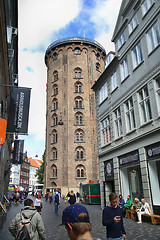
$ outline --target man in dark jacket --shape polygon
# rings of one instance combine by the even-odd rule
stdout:
[[[107,234],[107,239],[112,240],[117,240],[115,239],[124,240],[122,239],[126,240],[126,235],[125,230],[123,224],[122,209],[118,206],[117,205],[117,194],[113,193],[112,192],[109,196],[110,205],[105,207],[103,211],[102,222],[103,226],[106,226]]]
[[[45,240],[46,238],[44,225],[42,220],[41,216],[34,207],[33,201],[30,199],[26,199],[24,202],[24,209],[21,211],[22,212],[17,214],[10,224],[9,229],[9,230],[14,237],[16,238],[17,234],[17,229],[18,225],[22,218],[21,219],[21,214],[23,214],[23,217],[26,218],[31,218],[31,221],[34,234],[32,235],[34,235],[32,239],[35,240]]]

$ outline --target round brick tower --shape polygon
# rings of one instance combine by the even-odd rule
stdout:
[[[91,89],[92,85],[105,69],[105,59],[106,53],[103,47],[97,42],[93,40],[85,38],[74,37],[72,38],[61,39],[51,44],[46,51],[45,57],[45,61],[47,68],[47,102],[46,125],[46,158],[45,179],[44,184],[46,190],[57,188],[61,189],[62,194],[66,194],[70,190],[79,191],[81,184],[85,184],[92,181],[96,182],[99,178],[98,156],[97,143],[96,123],[95,100],[94,92]]]

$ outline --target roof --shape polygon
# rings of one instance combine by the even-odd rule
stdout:
[[[30,163],[30,166],[40,168],[40,167],[42,164],[42,160],[35,159],[29,158],[28,159]]]

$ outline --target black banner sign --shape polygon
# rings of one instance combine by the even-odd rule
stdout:
[[[14,87],[11,91],[10,104],[8,120],[7,125],[7,132],[16,133],[27,133],[28,131],[28,120],[29,114],[30,96],[30,88],[26,88],[18,87],[19,88]]]
[[[23,152],[24,144],[24,140],[16,140],[15,139],[14,144],[13,159],[12,164],[22,164],[23,162]]]
[[[128,165],[139,162],[140,161],[139,159],[139,155],[138,151],[135,151],[131,152],[127,154],[123,155],[119,157],[119,166]]]
[[[160,142],[158,142],[158,143],[150,145],[151,146],[148,146],[145,148],[146,152],[147,160],[151,159],[155,159],[160,157]]]
[[[108,160],[110,161],[106,161],[105,164],[104,168],[105,172],[105,179],[108,180],[113,180],[114,178],[113,164],[113,160]]]

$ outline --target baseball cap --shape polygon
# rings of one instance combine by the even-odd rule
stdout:
[[[62,222],[61,226],[62,225],[66,223],[72,223],[85,222],[90,223],[89,215],[87,209],[83,206],[78,204],[74,204],[72,205],[71,205],[64,209],[62,216]],[[81,217],[77,217],[82,213],[86,213],[87,215],[88,216],[83,218]]]

